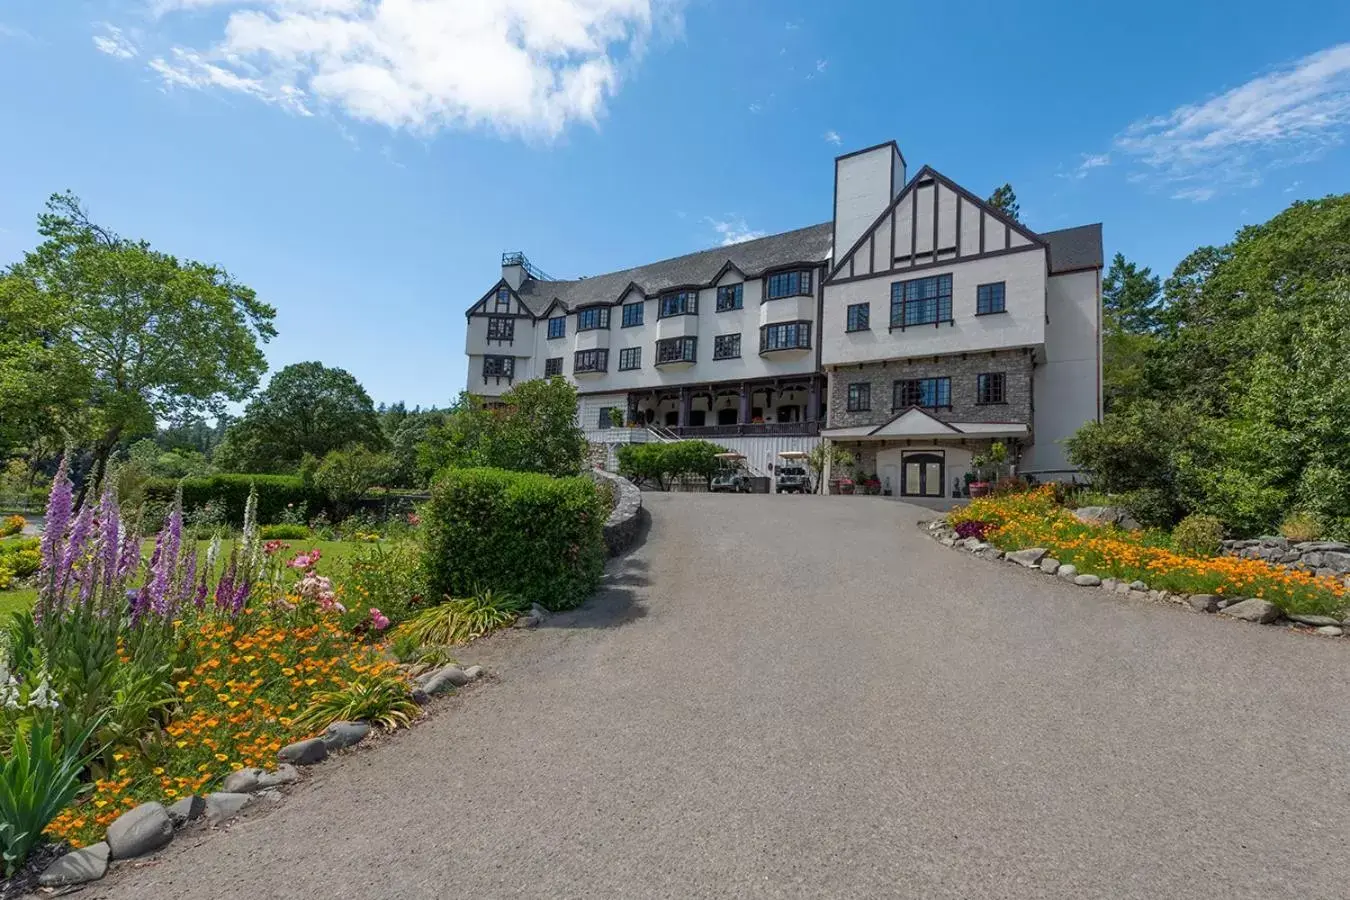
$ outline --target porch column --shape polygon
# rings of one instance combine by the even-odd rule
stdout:
[[[812,376],[809,389],[806,415],[805,419],[809,422],[818,422],[820,415],[820,387],[818,377]]]
[[[690,400],[690,393],[687,387],[680,388],[678,416],[678,425],[683,428],[689,424]]]
[[[740,388],[738,424],[745,425],[750,423],[750,391],[747,383],[742,382]]]

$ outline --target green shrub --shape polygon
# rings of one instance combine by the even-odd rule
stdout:
[[[260,537],[264,540],[300,540],[309,539],[312,535],[312,531],[308,526],[299,524],[275,524],[262,526],[260,530]]]
[[[686,440],[660,443],[632,444],[622,446],[616,451],[620,474],[639,484],[650,481],[662,490],[667,489],[670,480],[684,476],[711,478],[717,471],[719,464],[717,454],[727,452],[725,448],[707,441],[697,440]]]
[[[1280,534],[1292,542],[1302,542],[1319,540],[1322,536],[1322,530],[1321,525],[1317,517],[1307,512],[1297,511],[1289,514],[1280,525]]]
[[[1186,555],[1196,557],[1211,557],[1219,554],[1223,535],[1223,524],[1214,516],[1196,513],[1186,517],[1177,525],[1172,534],[1173,542],[1177,550]]]
[[[295,507],[305,504],[307,508],[316,510],[325,508],[324,494],[312,487],[307,487],[299,476],[219,474],[205,477],[184,479],[180,482],[169,479],[151,479],[145,484],[146,501],[171,504],[178,486],[182,484],[184,509],[190,510],[216,503],[223,508],[225,521],[234,526],[242,526],[244,507],[251,487],[256,486],[258,494],[258,517],[260,522],[275,522],[283,518],[288,505]]]
[[[19,534],[22,530],[26,523],[22,515],[11,515],[0,520],[0,538],[4,538]]]
[[[449,469],[436,478],[422,516],[425,533],[424,569],[431,597],[465,597],[484,584],[551,609],[568,609],[581,603],[598,584],[606,555],[602,526],[608,514],[598,489],[588,477],[551,478],[543,475],[488,469]]]
[[[1175,498],[1168,490],[1160,488],[1140,488],[1119,494],[1119,501],[1135,520],[1147,528],[1167,528],[1177,521],[1182,512]]]
[[[17,578],[26,578],[33,575],[38,571],[41,560],[38,538],[22,538],[0,541],[0,565],[7,569]]]

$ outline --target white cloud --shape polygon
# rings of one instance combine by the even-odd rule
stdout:
[[[766,231],[750,229],[742,217],[730,215],[725,220],[717,220],[710,217],[706,219],[720,238],[720,242],[723,247],[763,237],[768,233]]]
[[[553,137],[575,122],[596,123],[619,88],[625,71],[639,60],[653,35],[679,31],[682,0],[148,0],[166,47],[149,64],[167,86],[239,92],[302,114],[325,108],[354,119],[423,134],[446,128],[488,127],[501,133]],[[189,25],[197,32],[205,21],[198,13],[214,7],[227,8],[222,32],[210,47],[174,39],[174,28]]]
[[[757,102],[752,102],[748,107],[748,111],[753,114],[756,114],[762,111],[763,108],[761,104]]]
[[[822,59],[818,59],[815,65],[816,71],[818,73],[824,73],[828,66],[828,60]]]
[[[1081,161],[1073,170],[1066,172],[1058,172],[1058,177],[1074,180],[1080,180],[1086,177],[1092,169],[1104,167],[1110,165],[1111,158],[1109,153],[1097,154],[1086,154],[1081,154]]]
[[[34,40],[31,34],[25,30],[16,26],[11,26],[4,23],[0,23],[0,38],[9,38],[28,41]]]
[[[1134,122],[1116,139],[1115,148],[1142,163],[1153,182],[1181,188],[1173,194],[1181,199],[1207,199],[1224,188],[1257,184],[1263,168],[1289,166],[1315,159],[1330,147],[1342,142],[1350,128],[1350,43],[1342,43],[1262,75],[1203,102],[1184,105],[1167,114]]]
[[[838,132],[833,130],[829,130],[824,133],[823,137],[825,141],[836,146],[842,145],[842,139]]]
[[[138,50],[135,44],[125,34],[119,27],[104,23],[103,28],[105,33],[101,35],[95,35],[92,40],[96,48],[101,52],[119,59],[132,59],[138,55]]]
[[[1287,187],[1283,191],[1283,193],[1291,193],[1298,189],[1301,185],[1301,181],[1295,180]]]
[[[1215,188],[1201,187],[1193,187],[1179,190],[1171,195],[1171,199],[1180,200],[1188,200],[1199,203],[1207,201],[1213,198],[1217,192]]]

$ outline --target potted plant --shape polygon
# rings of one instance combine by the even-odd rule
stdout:
[[[624,414],[618,407],[611,407],[609,410],[609,416],[611,424],[614,428],[624,428]]]
[[[967,474],[967,484],[970,498],[978,498],[987,495],[990,489],[991,485],[986,472],[990,465],[990,461],[988,457],[982,454],[977,454],[972,460],[972,472]]]
[[[859,481],[863,487],[864,493],[871,495],[879,494],[881,485],[880,480],[876,473],[864,473],[859,475]]]

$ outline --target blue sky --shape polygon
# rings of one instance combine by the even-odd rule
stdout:
[[[2,0],[0,15],[0,264],[35,244],[34,221],[48,193],[70,187],[102,223],[179,255],[220,263],[278,308],[279,337],[267,348],[272,367],[312,358],[353,371],[377,400],[443,405],[464,386],[463,311],[499,277],[499,252],[517,248],[558,277],[600,273],[829,218],[834,155],[894,137],[914,170],[926,162],[981,195],[1011,180],[1029,226],[1043,230],[1102,220],[1108,247],[1165,273],[1194,246],[1225,241],[1243,224],[1263,221],[1293,200],[1347,190],[1350,155],[1350,4],[1228,2],[968,3],[955,10],[892,0],[728,0]]]

